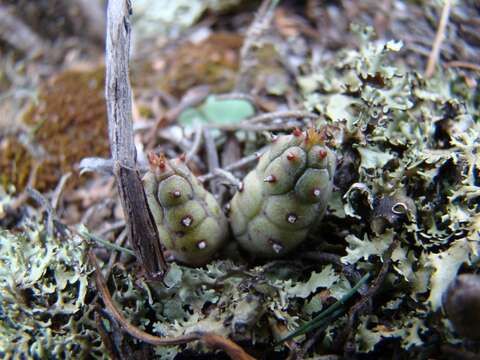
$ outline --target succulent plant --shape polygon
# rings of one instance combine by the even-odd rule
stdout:
[[[149,159],[152,169],[144,175],[143,181],[147,200],[159,233],[160,241],[176,260],[192,266],[202,265],[209,261],[225,240],[228,232],[228,224],[226,218],[212,194],[207,191],[186,166],[183,158],[168,160],[162,155],[150,154]]]
[[[259,257],[275,257],[284,255],[305,240],[308,232],[323,216],[332,190],[336,159],[334,152],[325,145],[322,134],[313,129],[308,129],[305,133],[297,129],[290,135],[284,135],[276,138],[266,153],[262,155],[256,168],[247,175],[230,204],[230,219],[234,235],[243,248]]]
[[[443,305],[446,312],[447,316],[452,323],[455,329],[461,336],[476,340],[480,340],[480,275],[472,274],[462,274],[457,277],[449,286],[443,297]]]

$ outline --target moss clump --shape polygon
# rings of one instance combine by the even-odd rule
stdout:
[[[36,185],[38,190],[45,190],[52,187],[58,180],[61,175],[74,170],[77,163],[83,158],[89,156],[108,156],[108,134],[106,108],[104,97],[104,67],[90,71],[68,70],[52,78],[42,86],[39,92],[38,103],[31,106],[24,117],[24,122],[34,128],[33,139],[47,152],[39,169]]]
[[[198,85],[210,85],[213,92],[228,92],[233,88],[238,68],[239,52],[243,39],[241,36],[227,33],[217,33],[211,35],[207,39],[196,44],[189,42],[183,44],[173,53],[166,57],[166,65],[162,73],[162,79],[159,85],[166,91],[172,94],[179,96],[191,88]]]
[[[7,189],[9,185],[14,185],[16,191],[20,191],[24,189],[28,182],[32,167],[32,162],[33,158],[26,147],[13,136],[9,136],[0,141],[0,185],[5,189]]]

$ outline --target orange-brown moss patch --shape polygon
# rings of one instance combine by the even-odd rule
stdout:
[[[109,156],[108,132],[105,101],[104,96],[104,68],[99,68],[93,71],[68,70],[52,78],[42,86],[39,92],[38,104],[32,105],[24,117],[24,122],[32,127],[34,132],[33,139],[46,150],[47,155],[39,169],[35,186],[40,190],[48,189],[55,185],[62,174],[73,170],[81,159],[88,156]]]
[[[0,141],[0,185],[5,189],[10,185],[14,185],[17,192],[23,190],[27,184],[32,168],[32,157],[28,150],[17,140],[15,136],[8,136]]]
[[[163,75],[159,85],[164,90],[176,96],[180,96],[192,87],[205,84],[211,86],[213,92],[225,92],[229,91],[233,88],[239,64],[239,52],[243,42],[243,38],[238,35],[226,33],[218,33],[210,35],[207,39],[196,44],[189,42],[183,44],[179,47],[171,54],[167,55],[164,69],[162,71]]]

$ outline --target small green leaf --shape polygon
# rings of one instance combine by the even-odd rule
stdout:
[[[237,99],[219,100],[214,96],[209,96],[201,105],[195,108],[189,108],[182,112],[178,118],[178,122],[185,127],[191,127],[195,122],[221,124],[230,124],[239,122],[254,115],[255,110],[251,103],[245,100]]]
[[[218,100],[213,96],[209,96],[206,100],[200,107],[200,111],[203,113],[208,122],[220,124],[237,123],[253,115],[255,111],[250,102],[238,99],[226,100]]]

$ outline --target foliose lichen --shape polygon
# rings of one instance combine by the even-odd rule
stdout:
[[[26,222],[20,232],[0,229],[0,356],[5,359],[72,358],[105,358],[104,349],[93,318],[93,306],[88,299],[93,296],[89,287],[88,276],[90,272],[86,259],[86,246],[84,240],[65,229],[62,236],[54,237],[48,235],[44,226],[36,222]]]

